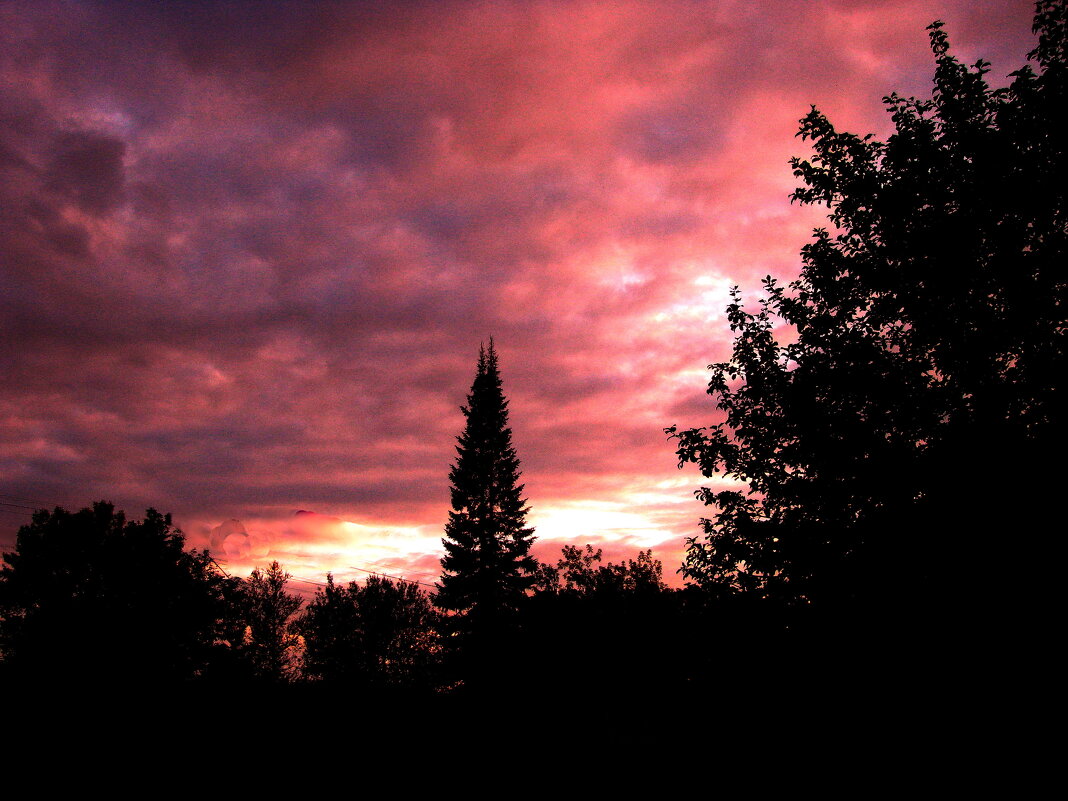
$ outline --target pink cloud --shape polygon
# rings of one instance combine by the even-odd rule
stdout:
[[[962,56],[993,60],[995,78],[1019,67],[1031,46],[1029,2],[828,2],[412,4],[382,10],[370,4],[219,4],[186,15],[170,4],[11,3],[0,6],[0,308],[5,382],[0,390],[0,492],[73,508],[105,496],[133,514],[150,505],[174,512],[195,546],[209,545],[212,529],[233,518],[271,544],[233,557],[241,571],[272,557],[313,579],[371,557],[393,570],[432,574],[448,504],[447,472],[479,341],[496,337],[528,497],[551,558],[563,541],[602,543],[615,560],[650,545],[671,574],[703,510],[691,497],[701,478],[678,472],[664,425],[705,425],[717,416],[704,392],[706,364],[726,357],[731,339],[721,312],[729,285],[753,293],[766,273],[789,279],[820,211],[791,207],[788,157],[805,151],[793,133],[812,102],[845,129],[886,132],[880,97],[892,90],[925,94],[933,67],[923,27],[941,17]],[[296,523],[298,509],[314,509],[340,522]],[[22,517],[5,513],[9,542]]]

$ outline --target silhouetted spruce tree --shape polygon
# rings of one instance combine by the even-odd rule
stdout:
[[[945,643],[964,629],[996,649],[998,618],[1041,582],[1011,580],[1043,530],[1044,501],[1058,491],[1056,472],[1041,467],[1050,458],[1063,459],[1066,358],[1066,209],[1068,73],[1065,3],[1043,0],[1036,5],[1037,46],[1007,88],[990,89],[984,60],[968,68],[951,55],[941,22],[929,26],[936,66],[932,99],[883,98],[896,129],[886,142],[837,131],[815,108],[801,121],[800,137],[813,142],[814,158],[793,160],[794,172],[805,183],[792,197],[803,204],[827,204],[835,231],[820,229],[802,251],[803,273],[787,289],[769,276],[759,311],[744,310],[737,289],[726,313],[735,338],[732,360],[714,366],[708,389],[726,419],[710,428],[677,432],[679,460],[744,483],[748,491],[701,489],[698,497],[717,508],[701,539],[693,538],[683,570],[689,578],[722,594],[758,596],[794,610],[831,609],[840,622],[852,617],[851,632],[880,632],[880,621],[902,632],[927,627],[928,644]],[[796,340],[782,342],[775,317],[794,327]]]
[[[528,509],[521,491],[519,463],[508,424],[508,405],[504,395],[492,338],[488,348],[480,348],[477,372],[463,412],[467,420],[464,432],[458,438],[457,459],[450,473],[452,506],[443,541],[446,553],[441,562],[443,570],[435,600],[440,609],[452,612],[462,640],[509,625],[527,591],[533,584],[537,563],[529,552],[535,536],[525,523]]]

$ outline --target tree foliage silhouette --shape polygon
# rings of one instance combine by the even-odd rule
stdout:
[[[438,618],[428,595],[415,584],[372,574],[362,586],[352,581],[346,587],[335,584],[332,575],[328,575],[326,586],[317,591],[300,622],[306,643],[305,672],[308,677],[336,685],[405,687],[411,689],[430,686],[434,679],[437,655],[440,648],[437,628]]]
[[[461,407],[467,421],[465,429],[458,438],[457,459],[450,473],[452,505],[443,541],[446,553],[441,561],[443,573],[437,586],[436,603],[441,609],[459,614],[462,633],[496,628],[512,619],[528,589],[533,585],[536,562],[529,552],[535,536],[525,522],[528,509],[522,496],[519,463],[508,424],[508,406],[498,368],[498,359],[491,339],[488,349],[480,348],[476,375],[465,407]]]
[[[142,521],[129,521],[109,503],[101,501],[74,514],[60,508],[35,512],[32,523],[19,529],[15,551],[2,555],[6,564],[0,570],[0,640],[6,668],[40,680],[62,677],[64,682],[139,683],[189,679],[199,675],[210,665],[228,613],[227,596],[233,582],[221,574],[207,553],[184,550],[184,535],[171,525],[171,517],[149,509]]]
[[[602,564],[602,551],[586,544],[585,549],[567,544],[555,566],[544,562],[538,568],[535,589],[523,612],[524,624],[515,672],[525,679],[523,686],[566,693],[593,675],[601,691],[625,693],[637,686],[664,686],[674,681],[673,674],[681,668],[675,659],[676,643],[686,640],[680,627],[679,598],[662,581],[662,564],[648,551],[638,551],[637,558]]]
[[[928,27],[936,64],[932,99],[884,97],[896,132],[885,142],[840,132],[814,107],[801,122],[799,137],[812,142],[814,158],[791,160],[795,175],[805,182],[792,196],[802,204],[827,204],[834,230],[819,229],[802,251],[802,275],[787,287],[768,276],[758,311],[746,311],[736,287],[726,314],[735,339],[731,361],[713,365],[709,390],[726,419],[710,428],[667,432],[677,438],[679,464],[696,463],[707,478],[720,474],[748,488],[699,489],[698,497],[718,510],[691,541],[682,572],[691,579],[725,593],[745,592],[803,605],[875,596],[966,606],[1006,568],[1005,542],[1012,529],[1042,529],[1036,501],[1054,490],[1053,476],[1042,474],[1044,458],[1064,448],[1065,302],[1066,71],[1064,2],[1042,1],[1036,7],[1037,47],[1028,57],[1038,65],[1014,71],[1008,88],[990,89],[985,60],[968,68],[951,55],[941,22]],[[993,491],[990,478],[999,473],[1022,484],[1017,499]],[[795,342],[779,336],[776,317],[793,326]]]
[[[243,629],[239,642],[233,644],[249,663],[253,674],[258,679],[272,682],[296,680],[300,673],[300,643],[291,620],[302,604],[302,599],[285,591],[289,576],[275,560],[266,570],[254,569],[249,577],[240,583],[237,595],[238,619]]]
[[[639,551],[637,558],[619,562],[601,564],[602,550],[587,544],[584,551],[576,546],[566,545],[562,547],[561,556],[556,565],[542,564],[538,565],[535,592],[541,594],[587,597],[597,595],[613,597],[631,593],[656,593],[666,591],[667,587],[662,578],[662,562],[653,558],[651,550]]]

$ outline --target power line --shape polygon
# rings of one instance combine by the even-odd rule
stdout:
[[[317,586],[327,586],[327,583],[311,579],[304,578],[297,576],[290,575],[289,580],[294,581],[310,584]]]
[[[0,512],[4,512],[16,515],[22,518],[25,518],[29,516],[33,516],[31,512],[23,511],[19,511],[15,509],[6,508],[0,507]]]
[[[0,501],[0,507],[11,507],[26,510],[32,513],[37,511],[37,509],[33,507],[26,506],[21,504],[13,503],[5,501]]]
[[[47,508],[49,505],[38,499],[32,499],[7,493],[0,493],[0,498],[6,498],[10,500],[25,503],[35,504],[34,509]]]
[[[393,575],[370,569],[349,565],[348,568],[373,575],[377,575],[403,582],[415,584],[433,589],[437,589],[435,585],[400,576]],[[327,586],[327,582],[296,576],[291,574],[289,580],[323,587]],[[216,562],[220,569],[224,568]]]
[[[350,565],[349,568],[362,571],[374,575],[379,575],[397,580],[415,584],[435,589],[437,589],[435,585],[427,584],[427,583],[383,573],[380,571],[374,571]]]
[[[408,575],[434,576],[435,574],[425,571],[408,571]],[[381,564],[382,563],[369,562],[367,563],[379,567],[388,567]]]

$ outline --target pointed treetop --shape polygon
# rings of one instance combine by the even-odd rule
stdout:
[[[480,343],[480,349],[478,367],[478,374],[481,375],[498,372],[498,358],[495,349],[492,335],[489,339],[488,349],[484,343]]]
[[[482,620],[498,619],[513,612],[532,583],[536,564],[528,552],[535,533],[526,524],[527,508],[520,479],[520,467],[508,424],[508,403],[502,388],[493,338],[487,347],[481,343],[477,373],[463,409],[467,425],[457,439],[457,458],[450,472],[452,506],[443,541],[446,553],[442,561],[443,572],[436,601],[440,607]]]

